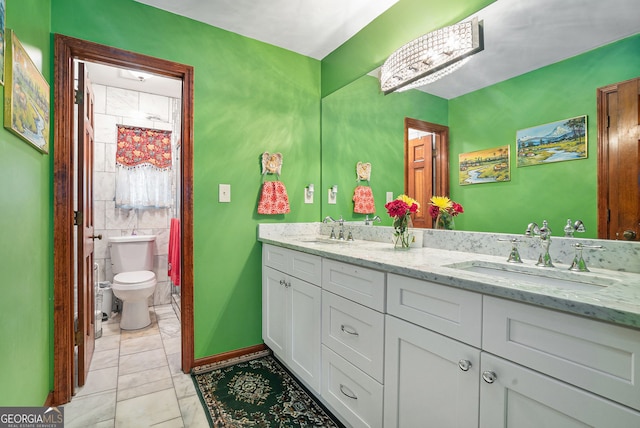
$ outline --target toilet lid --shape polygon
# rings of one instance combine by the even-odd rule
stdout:
[[[123,284],[131,284],[144,282],[152,280],[156,277],[153,271],[132,271],[130,272],[125,272],[118,274],[114,277],[114,281]]]

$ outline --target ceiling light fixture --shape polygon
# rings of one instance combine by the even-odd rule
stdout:
[[[430,32],[406,44],[394,52],[381,67],[380,76],[381,90],[386,94],[397,91],[401,91],[425,85],[441,78],[460,67],[469,60],[471,55],[483,50],[482,24],[476,17],[471,20],[462,22]]]

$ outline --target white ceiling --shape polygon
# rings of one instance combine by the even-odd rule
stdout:
[[[636,0],[498,0],[474,15],[484,22],[484,50],[473,57],[466,65],[440,80],[421,88],[425,92],[450,99],[584,52],[640,32],[640,3]],[[321,1],[283,0],[258,1],[254,0],[135,0],[149,5],[315,58],[322,59],[399,0],[325,0]],[[152,79],[141,83],[144,92],[150,92]]]

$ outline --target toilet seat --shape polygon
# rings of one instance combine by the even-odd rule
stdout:
[[[156,280],[155,273],[151,271],[133,271],[129,272],[123,272],[114,276],[113,282],[113,286],[125,289],[133,290],[148,287],[156,284]]]

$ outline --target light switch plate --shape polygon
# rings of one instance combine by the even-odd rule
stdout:
[[[230,184],[219,184],[219,202],[224,203],[230,203],[231,199],[231,195],[230,193],[231,189]]]
[[[392,201],[393,199],[393,192],[386,192],[386,201],[387,203]]]
[[[337,193],[333,193],[332,190],[333,189],[328,189],[328,204],[336,204],[337,197]]]

